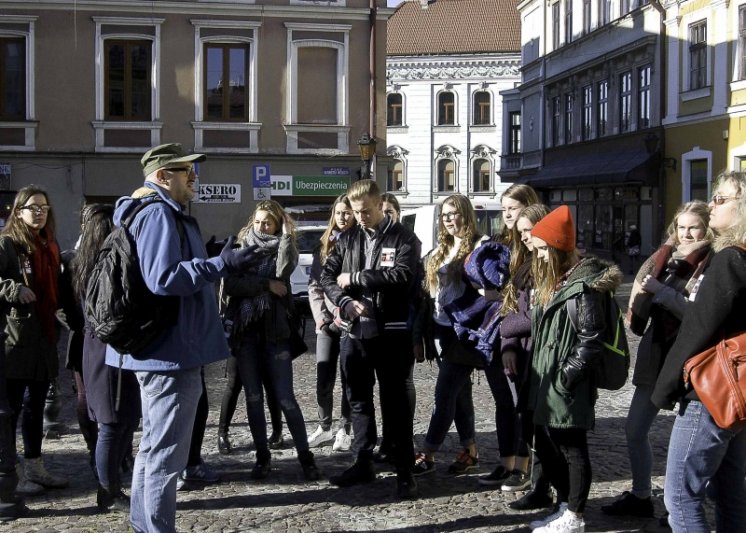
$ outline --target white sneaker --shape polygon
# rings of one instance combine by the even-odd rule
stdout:
[[[558,510],[542,519],[530,522],[529,526],[532,530],[543,527],[560,517],[564,514],[567,509],[567,504],[567,502],[560,503]]]
[[[561,516],[544,526],[534,530],[534,533],[585,533],[585,524],[582,516],[566,509],[565,511]]]
[[[346,432],[344,428],[340,428],[336,434],[334,442],[332,448],[333,451],[349,451],[351,447],[352,441],[352,436]]]
[[[331,429],[325,430],[319,425],[314,433],[308,437],[308,444],[310,448],[318,447],[331,441],[334,439]]]

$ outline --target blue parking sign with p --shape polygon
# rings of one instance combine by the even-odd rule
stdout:
[[[271,181],[270,166],[268,163],[263,165],[253,165],[252,170],[252,184],[254,188],[271,187]]]

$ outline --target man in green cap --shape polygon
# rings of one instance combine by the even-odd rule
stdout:
[[[183,211],[195,193],[193,187],[196,177],[193,163],[206,160],[204,154],[186,154],[180,144],[165,144],[150,149],[141,159],[146,183],[131,195],[118,200],[114,216],[115,225],[119,225],[142,203],[148,204],[136,214],[128,229],[136,243],[139,263],[146,286],[155,294],[179,297],[179,313],[175,326],[168,328],[135,357],[124,354],[121,367],[135,372],[141,391],[143,433],[133,471],[130,516],[131,525],[136,532],[174,532],[175,526],[177,477],[186,466],[197,405],[202,392],[201,369],[204,365],[229,357],[229,351],[218,312],[213,283],[230,273],[243,270],[253,262],[253,249],[233,249],[234,237],[230,237],[218,256],[209,258],[196,220]],[[119,367],[121,356],[112,348],[107,346],[106,364]]]

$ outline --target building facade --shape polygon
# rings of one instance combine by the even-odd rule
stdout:
[[[521,20],[522,80],[517,89],[504,93],[505,115],[519,114],[521,146],[517,148],[509,135],[504,135],[501,174],[504,179],[528,183],[540,191],[548,205],[569,204],[576,221],[578,247],[619,257],[623,252],[630,227],[635,225],[641,228],[644,254],[650,253],[658,244],[664,227],[662,185],[665,179],[661,165],[664,137],[661,125],[661,105],[663,101],[663,41],[660,36],[664,18],[660,4],[643,0],[523,0],[518,6]]]
[[[437,203],[453,193],[467,194],[476,205],[498,201],[506,186],[499,173],[504,121],[500,92],[515,86],[520,79],[519,22],[514,2],[503,0],[440,0],[424,5],[418,0],[402,3],[388,22],[386,84],[387,166],[387,190],[397,195],[403,208]]]
[[[310,204],[325,209],[362,172],[358,141],[364,134],[385,136],[385,92],[386,20],[391,13],[384,0],[376,0],[372,9],[368,0],[170,1],[95,1],[49,2],[0,1],[0,188],[12,191],[33,182],[47,187],[58,216],[62,245],[71,245],[78,233],[77,211],[85,201],[111,201],[132,191],[143,181],[139,158],[150,146],[166,142],[181,142],[186,149],[208,154],[208,160],[200,166],[200,190],[190,208],[208,235],[234,233],[245,223],[257,200],[271,196],[290,208]],[[374,176],[384,184],[385,171]]]

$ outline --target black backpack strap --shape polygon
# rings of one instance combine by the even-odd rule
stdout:
[[[165,203],[156,193],[144,197],[147,198],[155,196],[154,200],[147,202],[140,202],[122,222],[122,227],[128,231],[131,224],[138,213],[151,204],[158,202]],[[179,213],[175,213],[175,219],[177,231],[179,235],[181,247],[187,242],[183,222]]]

